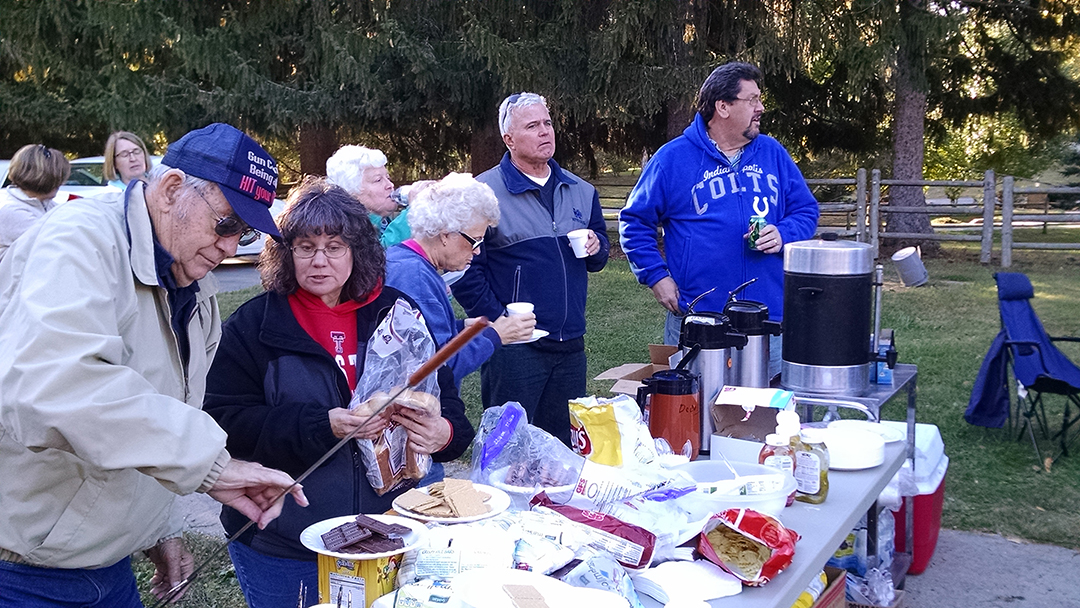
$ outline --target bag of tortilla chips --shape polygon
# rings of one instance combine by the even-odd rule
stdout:
[[[800,537],[795,531],[787,529],[776,518],[750,509],[728,509],[711,517],[699,537],[698,548],[705,558],[732,574],[749,586],[762,586],[791,563],[796,543]]]

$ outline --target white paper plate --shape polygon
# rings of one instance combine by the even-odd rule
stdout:
[[[885,443],[890,443],[905,440],[905,434],[899,430],[879,423],[863,420],[846,419],[844,420],[836,420],[828,424],[828,428],[853,429],[867,431],[880,435],[884,439]]]
[[[350,521],[354,521],[357,516],[344,516],[328,519],[311,525],[304,530],[300,536],[301,543],[309,549],[318,553],[338,558],[353,560],[366,560],[392,556],[414,549],[424,540],[427,529],[421,522],[403,517],[379,514],[367,516],[384,523],[400,524],[410,528],[410,532],[403,537],[405,546],[397,550],[379,553],[340,553],[327,550],[321,536],[332,529]]]
[[[453,523],[467,523],[490,518],[507,510],[511,503],[510,496],[502,490],[486,485],[474,483],[473,488],[487,493],[491,497],[484,503],[491,507],[489,511],[479,515],[455,517],[440,517],[427,515],[415,512],[400,506],[398,499],[394,500],[392,504],[394,510],[405,516],[426,522]],[[421,492],[428,493],[431,487],[418,488]]]
[[[532,334],[530,338],[510,343],[511,344],[524,344],[533,342],[541,338],[548,336],[549,332],[544,330],[538,329],[534,329]]]

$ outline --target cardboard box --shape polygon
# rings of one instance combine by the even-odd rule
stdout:
[[[662,370],[669,369],[668,359],[678,351],[678,346],[658,344],[649,344],[650,363],[630,363],[606,370],[593,379],[598,380],[616,380],[610,391],[613,394],[625,394],[636,398],[638,388],[642,386],[641,381]]]
[[[763,443],[767,435],[776,432],[776,412],[785,409],[792,409],[794,405],[793,392],[775,389],[736,387],[725,386],[721,389],[711,410],[714,427],[714,434]]]
[[[827,580],[827,585],[825,589],[814,603],[811,608],[845,608],[846,602],[846,571],[842,569],[826,566],[824,569]]]

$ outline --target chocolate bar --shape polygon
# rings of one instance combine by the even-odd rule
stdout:
[[[411,529],[401,524],[386,524],[362,514],[357,516],[355,521],[358,525],[369,529],[376,534],[391,539],[399,539],[411,532]]]
[[[321,535],[324,545],[328,550],[336,552],[369,538],[372,536],[372,530],[361,526],[355,522],[348,522],[332,529]]]
[[[344,549],[343,552],[350,553],[381,553],[398,550],[404,548],[405,544],[403,539],[399,538],[385,538],[377,536],[371,536],[352,545]]]

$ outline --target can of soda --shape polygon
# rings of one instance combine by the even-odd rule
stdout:
[[[765,218],[761,216],[751,216],[749,220],[748,237],[748,245],[751,250],[757,250],[757,242],[760,236],[761,230],[768,224]]]

